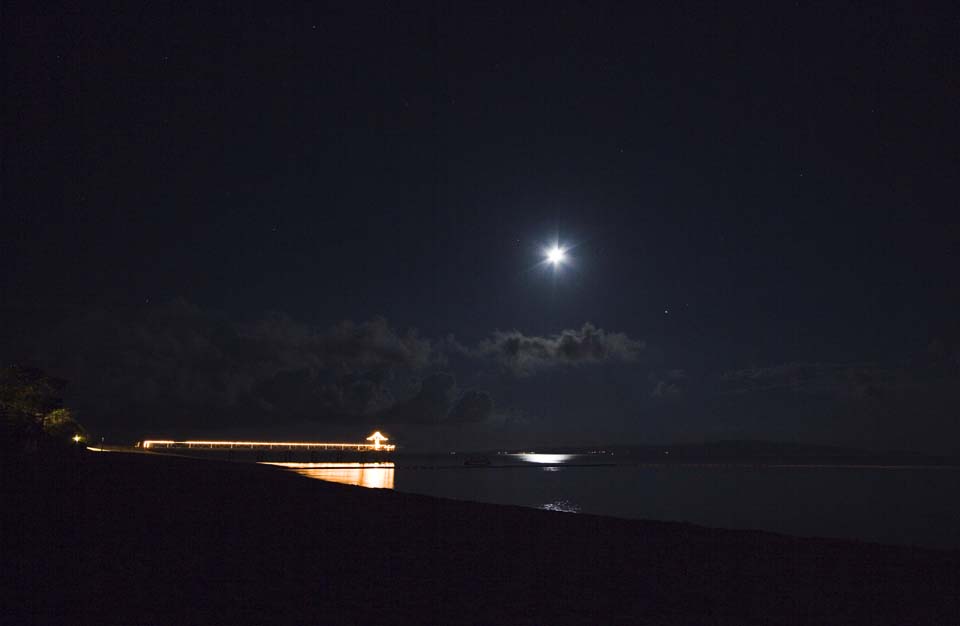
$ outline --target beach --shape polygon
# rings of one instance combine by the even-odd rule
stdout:
[[[14,591],[3,616],[4,623],[216,624],[263,623],[334,624],[960,624],[960,553],[835,540],[799,538],[756,531],[719,530],[679,523],[630,520],[458,501],[321,482],[263,465],[112,452],[20,463],[6,472],[5,541],[12,547],[4,559],[8,587]]]

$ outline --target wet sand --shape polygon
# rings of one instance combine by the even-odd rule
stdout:
[[[4,478],[4,586],[14,592],[3,610],[2,623],[236,624],[240,623],[357,624],[960,624],[960,553],[785,536],[755,531],[714,530],[687,524],[627,520],[448,500],[326,483],[265,466],[138,454],[90,453],[52,463],[14,465]]]

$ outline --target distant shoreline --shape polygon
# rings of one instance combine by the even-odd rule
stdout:
[[[594,454],[579,452],[563,452],[580,458],[570,462],[497,462],[520,453],[459,453],[455,454],[435,453],[411,453],[400,451],[389,455],[366,459],[361,452],[343,459],[358,462],[393,462],[397,468],[418,469],[452,469],[462,467],[482,469],[564,467],[653,467],[662,468],[673,467],[734,468],[845,468],[868,469],[937,469],[960,470],[960,460],[950,457],[935,457],[920,455],[797,456],[785,457],[762,456],[732,457],[677,455],[670,458],[663,454],[638,456],[627,453]],[[309,462],[311,456],[279,453],[250,453],[241,450],[216,452],[181,450],[174,452],[147,451],[128,446],[108,446],[105,451],[226,461],[253,462],[291,460]],[[487,465],[469,465],[460,460],[470,456],[483,456],[492,462]],[[316,463],[335,462],[336,455],[314,454]],[[449,459],[449,463],[426,463],[409,461],[431,457]]]

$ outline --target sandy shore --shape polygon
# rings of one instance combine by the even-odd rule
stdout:
[[[14,591],[3,612],[3,623],[235,624],[240,623],[366,624],[395,623],[426,624],[960,624],[960,553],[891,547],[842,541],[794,538],[754,531],[713,530],[687,524],[634,521],[446,500],[324,483],[265,466],[120,453],[87,454],[50,465],[20,464],[5,473],[4,586]]]

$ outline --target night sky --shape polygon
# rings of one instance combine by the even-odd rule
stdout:
[[[413,447],[765,439],[932,451],[960,451],[960,271],[957,187],[960,162],[960,11],[951,3],[884,8],[840,3],[415,3],[338,3],[273,14],[265,4],[121,4],[101,10],[81,3],[10,3],[4,15],[1,361],[34,364],[69,381],[68,399],[91,432],[118,439],[234,433],[297,437],[356,436],[379,426]],[[542,262],[546,246],[568,247],[569,262],[555,268]]]

